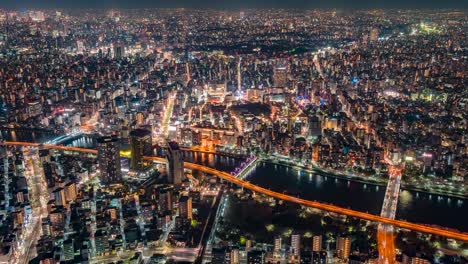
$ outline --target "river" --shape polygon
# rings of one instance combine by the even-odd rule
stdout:
[[[284,166],[270,163],[262,163],[256,169],[247,179],[252,183],[276,191],[294,195],[306,199],[319,201],[370,213],[379,215],[385,193],[385,186],[381,186],[350,181],[333,177],[304,172]],[[468,212],[468,200],[405,190],[401,190],[395,218],[417,223],[434,224],[446,227],[455,228],[462,231],[468,231],[468,220],[463,212]]]
[[[379,214],[385,192],[385,186],[381,186],[356,182],[340,179],[330,176],[306,173],[285,166],[268,163],[262,163],[247,177],[250,182],[269,189],[295,195],[306,199],[315,200],[374,214]],[[468,232],[468,220],[464,212],[468,212],[468,200],[405,190],[401,190],[396,214],[396,218],[418,223],[434,224],[446,227],[455,228],[464,232]],[[210,154],[194,153],[184,151],[184,157],[186,161],[193,162],[226,171],[232,171],[240,163],[239,159]],[[2,135],[4,140],[13,141],[44,142],[58,136],[49,133],[25,131],[2,130]],[[87,148],[94,148],[96,144],[93,138],[84,136],[63,141],[64,145]],[[163,156],[164,153],[157,153]]]

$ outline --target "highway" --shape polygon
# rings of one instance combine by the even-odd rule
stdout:
[[[214,175],[220,178],[252,191],[270,196],[274,198],[295,203],[301,205],[315,208],[326,211],[358,218],[379,223],[386,224],[409,230],[441,236],[458,240],[468,242],[468,233],[464,233],[437,227],[413,223],[401,220],[397,220],[358,211],[320,202],[307,200],[269,190],[240,179],[226,172],[221,171],[201,165],[187,162],[185,162],[184,167],[195,170],[197,170]],[[91,153],[96,154],[98,150],[52,145],[41,145],[45,148],[56,149],[66,151],[75,151],[85,153]],[[3,145],[30,146],[39,146],[42,144],[26,142],[12,142],[4,141]],[[166,158],[154,157],[143,157],[147,160],[163,163],[167,162]]]

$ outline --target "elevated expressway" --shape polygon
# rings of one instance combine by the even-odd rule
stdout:
[[[468,233],[464,233],[437,227],[397,220],[358,211],[320,202],[307,200],[280,193],[266,189],[241,179],[235,177],[234,175],[205,166],[193,163],[185,162],[184,167],[189,169],[198,170],[213,175],[237,185],[255,192],[270,196],[274,198],[295,203],[298,204],[340,214],[358,218],[370,221],[394,226],[405,229],[451,238],[462,241],[468,242]],[[96,154],[97,150],[63,146],[51,145],[44,145],[36,143],[24,142],[12,142],[4,141],[2,145],[33,147],[40,147],[65,151],[70,151],[94,154]],[[168,161],[164,158],[146,156],[144,160],[164,163]]]

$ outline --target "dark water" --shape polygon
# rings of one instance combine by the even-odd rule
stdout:
[[[212,154],[203,153],[188,151],[183,151],[184,161],[188,162],[195,163],[214,168],[220,170],[229,172],[234,170],[238,166],[242,163],[242,159],[224,156]],[[165,157],[166,155],[165,149],[159,148],[155,150],[155,154],[160,157]]]
[[[44,143],[55,138],[59,137],[60,135],[40,130],[23,130],[20,129],[16,130],[1,130],[1,135],[4,140],[8,141],[31,142]],[[89,148],[95,148],[96,144],[95,140],[91,136],[81,136],[75,137],[68,138],[59,144],[76,147]]]
[[[261,163],[256,169],[248,178],[249,181],[260,186],[276,191],[298,196],[305,199],[314,200],[332,204],[378,215],[380,211],[385,193],[385,186],[380,186],[360,183],[338,179],[333,177],[306,173],[286,167],[269,163]],[[446,227],[456,228],[462,231],[468,231],[468,200],[435,195],[430,195],[426,193],[402,190],[400,195],[396,214],[396,218],[418,223],[434,224]]]

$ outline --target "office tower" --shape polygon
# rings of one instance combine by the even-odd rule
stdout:
[[[187,219],[192,219],[192,201],[191,197],[187,196],[181,196],[179,200],[179,215],[184,218]]]
[[[106,184],[120,183],[122,179],[119,146],[118,138],[115,136],[105,136],[97,139],[98,149],[98,162],[101,178],[100,176],[101,183]]]
[[[321,136],[322,132],[321,126],[321,122],[319,118],[318,117],[314,115],[314,116],[309,117],[308,123],[308,135],[311,137],[316,137]]]
[[[291,236],[291,254],[295,256],[299,256],[300,254],[300,248],[301,238],[299,234],[296,234]]]
[[[144,129],[136,129],[130,132],[131,156],[130,169],[135,170],[140,170],[144,168],[144,164],[143,157],[152,155],[152,144],[151,131]]]
[[[322,249],[322,236],[320,235],[316,236],[313,236],[313,240],[312,251],[317,252],[317,251],[321,251]]]
[[[168,143],[168,153],[167,157],[168,161],[167,165],[168,167],[168,182],[174,184],[174,186],[178,186],[181,184],[183,177],[184,170],[183,169],[183,157],[179,146],[177,142],[173,141],[169,142]]]
[[[348,237],[338,237],[336,244],[336,252],[339,258],[343,260],[347,260],[349,258],[351,247],[351,239]]]
[[[55,202],[55,204],[59,206],[66,206],[67,204],[65,196],[65,193],[63,188],[58,188],[52,192]]]
[[[277,67],[274,69],[273,76],[273,83],[274,87],[286,87],[287,81],[287,68],[285,67]]]
[[[159,199],[158,197],[159,208],[161,213],[172,212],[173,208],[172,197],[172,188],[164,188],[159,190]]]
[[[123,46],[124,45],[118,44],[114,44],[113,48],[114,58],[115,59],[120,59],[125,56],[125,50]]]
[[[317,251],[312,253],[312,263],[315,264],[326,264],[327,262],[327,252],[325,251]]]

